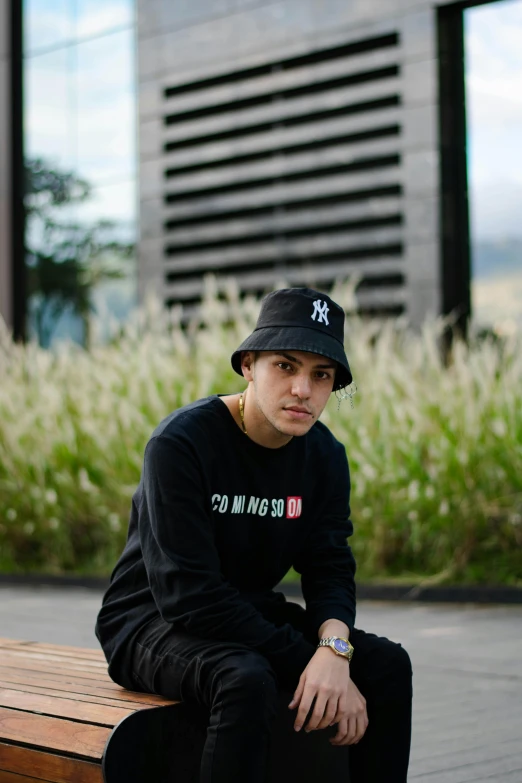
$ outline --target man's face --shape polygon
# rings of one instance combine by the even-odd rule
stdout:
[[[332,391],[337,366],[335,362],[323,356],[306,352],[290,350],[282,352],[259,351],[255,360],[253,352],[245,352],[242,365],[244,376],[250,383],[247,394],[254,396],[256,418],[263,418],[279,433],[289,436],[297,436],[306,434],[320,416]]]

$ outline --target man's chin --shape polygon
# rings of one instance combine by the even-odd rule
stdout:
[[[283,435],[298,437],[307,434],[315,422],[314,418],[310,417],[306,420],[290,422],[286,421],[280,424],[278,428]]]

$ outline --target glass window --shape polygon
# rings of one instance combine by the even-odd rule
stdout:
[[[62,16],[59,36],[43,39],[52,50],[25,50],[24,72],[26,196],[27,218],[25,239],[28,287],[27,315],[28,333],[46,347],[63,338],[89,343],[91,335],[90,311],[93,307],[101,317],[103,326],[98,336],[104,337],[114,320],[123,320],[136,303],[136,163],[135,33],[132,16],[134,2],[120,1],[73,0],[73,24],[67,3],[49,3],[49,7]],[[41,0],[25,6],[27,36],[34,35],[36,14],[48,9]]]
[[[102,330],[98,337],[108,336],[110,323],[116,319],[123,322],[137,302],[136,265],[135,245],[137,232],[136,209],[136,179],[129,180],[93,189],[89,199],[78,205],[76,214],[79,243],[94,240],[96,245],[102,248],[101,252],[89,259],[91,281],[91,301],[97,315],[98,328]],[[82,254],[81,244],[77,256]]]
[[[136,168],[134,54],[134,30],[130,29],[85,42],[78,46],[77,59],[77,136],[78,169],[93,185],[124,178],[134,175]]]
[[[135,0],[76,0],[76,37],[81,38],[92,37],[120,27],[133,25]]]
[[[522,202],[522,146],[520,142],[522,125],[522,0],[504,0],[465,10],[466,74],[466,96],[468,139],[468,163],[472,272],[472,309],[474,322],[480,327],[493,328],[500,332],[513,330],[517,322],[522,326],[522,222],[520,218],[520,206]]]
[[[70,41],[74,35],[75,25],[75,6],[76,0],[23,0],[24,16],[23,22],[24,34],[24,51],[26,55]]]
[[[29,333],[45,347],[66,336],[84,343],[89,337],[90,317],[86,302],[90,302],[103,324],[100,336],[107,336],[111,321],[125,319],[136,303],[136,180],[131,180],[90,190],[87,198],[76,198],[73,188],[64,203],[50,208],[45,203],[42,209],[37,208],[30,212],[26,232],[29,291]]]
[[[76,163],[75,112],[74,51],[70,48],[65,48],[45,54],[29,58],[25,61],[24,77],[25,81],[24,99],[25,103],[24,119],[25,155],[31,159],[41,157],[45,158],[49,166],[74,167]]]
[[[120,242],[132,242],[136,240],[137,227],[136,216],[136,179],[129,179],[125,181],[93,189],[86,201],[77,205],[75,218],[84,225],[93,225],[101,221],[108,221],[115,227],[111,232],[111,237]]]
[[[81,39],[91,38],[114,30],[134,26],[135,0],[23,0],[24,8],[24,49],[26,56],[61,45],[69,44]]]

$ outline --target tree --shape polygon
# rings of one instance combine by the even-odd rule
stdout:
[[[53,169],[42,158],[26,161],[26,212],[27,216],[26,253],[28,288],[38,340],[42,346],[49,346],[59,318],[67,311],[79,317],[83,325],[85,345],[89,344],[90,334],[89,329],[90,315],[94,310],[92,299],[93,288],[103,281],[125,277],[122,262],[132,256],[134,243],[122,241],[116,222],[107,220],[99,220],[89,225],[77,220],[67,219],[67,208],[86,201],[91,197],[92,189],[89,183],[72,172]]]

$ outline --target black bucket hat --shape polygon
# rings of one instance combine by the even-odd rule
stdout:
[[[352,382],[352,376],[344,348],[344,327],[345,315],[344,310],[329,297],[324,294],[309,288],[292,288],[278,290],[269,294],[263,299],[260,313],[254,332],[247,337],[231,357],[232,368],[241,376],[241,351],[267,351],[290,350],[303,351],[322,355],[337,362],[338,366],[334,381],[333,391],[341,390]]]

